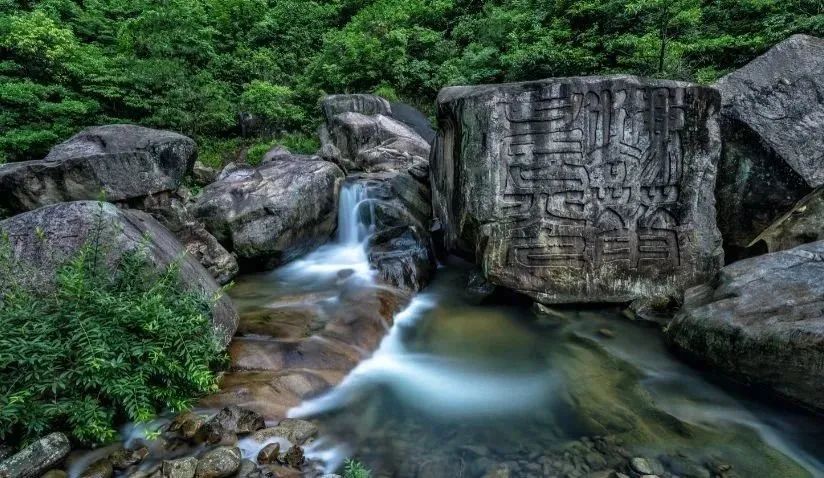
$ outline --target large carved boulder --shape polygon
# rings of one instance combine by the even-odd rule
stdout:
[[[120,209],[111,204],[92,201],[78,201],[48,206],[18,215],[0,222],[0,234],[7,235],[12,249],[13,256],[29,269],[23,279],[31,282],[32,287],[47,288],[53,284],[56,270],[99,234],[99,242],[106,253],[107,263],[113,265],[127,252],[146,244],[150,262],[163,269],[174,261],[180,261],[180,275],[183,283],[210,296],[221,294],[215,305],[212,320],[224,346],[228,344],[237,326],[238,316],[230,299],[221,293],[219,287],[212,277],[183,247],[171,233],[148,214],[138,211]]]
[[[794,35],[744,67],[722,78],[716,85],[722,95],[722,126],[724,145],[717,186],[718,220],[729,259],[750,256],[759,251],[747,251],[749,244],[768,226],[814,188],[824,185],[824,40],[804,35]]]
[[[53,148],[43,160],[20,162],[0,166],[0,208],[12,214],[18,213],[55,203],[99,198],[103,194],[108,202],[126,201],[178,188],[184,176],[192,169],[196,155],[196,144],[192,139],[176,133],[129,125],[109,125],[89,128]]]
[[[724,268],[711,283],[688,290],[682,310],[667,328],[666,335],[673,346],[688,358],[705,364],[746,384],[761,387],[819,412],[824,410],[824,240],[788,250],[740,261]]]
[[[443,88],[438,97],[439,134],[432,157],[433,206],[444,231],[445,247],[476,260],[491,283],[511,288],[547,303],[607,301],[627,301],[646,296],[678,296],[687,288],[711,278],[722,262],[721,238],[716,226],[713,191],[721,143],[717,120],[720,98],[716,90],[691,84],[620,76],[552,79],[515,84]]]
[[[281,156],[256,168],[240,168],[223,175],[221,179],[205,188],[192,208],[193,213],[224,246],[235,253],[241,261],[254,268],[270,268],[289,261],[324,244],[335,230],[339,186],[343,179],[343,172],[332,163],[318,159],[287,156]]]

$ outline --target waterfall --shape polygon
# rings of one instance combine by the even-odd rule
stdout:
[[[343,184],[339,195],[337,236],[334,242],[328,244],[278,270],[276,274],[286,282],[294,282],[299,284],[327,282],[335,279],[341,271],[351,271],[360,279],[371,282],[374,277],[374,272],[371,268],[366,251],[366,241],[374,228],[374,208],[368,200],[368,190],[362,182],[348,181]]]
[[[342,245],[362,244],[370,233],[374,226],[374,213],[372,205],[367,202],[368,194],[366,186],[359,182],[345,182],[340,193],[339,201],[337,242]]]

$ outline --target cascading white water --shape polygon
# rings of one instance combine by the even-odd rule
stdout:
[[[339,199],[337,240],[320,248],[301,259],[295,261],[276,272],[284,281],[301,283],[327,280],[336,276],[339,272],[349,270],[362,279],[369,281],[373,280],[374,273],[371,269],[366,252],[366,241],[374,228],[374,215],[372,206],[368,199],[368,192],[365,184],[351,180],[342,186]]]

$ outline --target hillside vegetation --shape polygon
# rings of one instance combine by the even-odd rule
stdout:
[[[247,136],[286,139],[298,149],[311,149],[314,143],[301,137],[315,129],[317,99],[325,92],[376,92],[391,99],[401,99],[429,111],[436,92],[445,85],[536,79],[541,77],[622,72],[707,82],[744,63],[794,32],[824,36],[824,0],[315,0],[0,0],[0,162],[41,158],[52,145],[90,124],[129,122],[175,130],[194,137],[204,146],[206,162],[219,163],[226,150],[237,150],[255,139],[240,140],[239,112],[251,113],[261,121]]]

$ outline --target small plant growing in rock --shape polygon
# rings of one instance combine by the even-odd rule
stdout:
[[[371,472],[362,464],[356,460],[349,459],[345,461],[343,477],[346,478],[371,478]]]
[[[225,361],[210,323],[212,299],[183,289],[180,283],[178,266],[174,264],[158,272],[148,260],[144,248],[125,253],[113,268],[105,264],[105,245],[99,243],[101,234],[92,234],[93,239],[57,272],[54,286],[41,290],[14,276],[24,274],[25,266],[14,259],[7,240],[0,239],[0,363],[0,440],[9,443],[24,442],[51,431],[65,431],[78,442],[90,444],[110,441],[117,437],[116,427],[128,421],[147,421],[163,410],[178,411],[190,407],[196,398],[216,389],[216,369]]]

